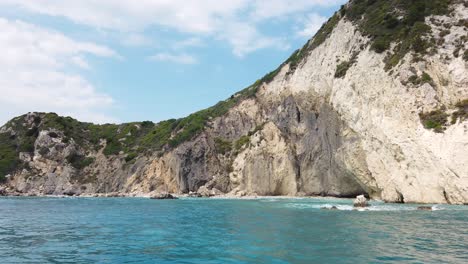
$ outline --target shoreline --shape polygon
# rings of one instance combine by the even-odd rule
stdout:
[[[191,196],[187,194],[174,194],[170,193],[176,198],[207,199],[232,199],[237,200],[266,199],[332,199],[353,200],[354,198],[339,197],[331,196],[285,196],[283,195],[279,196],[268,196],[254,195],[256,196],[249,195],[241,196],[225,194],[221,195],[205,196]],[[0,195],[0,197],[25,197],[50,198],[149,198],[153,197],[151,193],[139,194],[121,194],[109,193],[105,194],[101,193],[97,193],[95,194],[67,195],[54,195],[32,194],[10,194]],[[379,200],[371,200],[372,201],[381,201]]]
[[[248,195],[242,196],[231,195],[227,194],[202,197],[196,197],[185,194],[171,194],[178,199],[191,199],[195,200],[200,199],[205,200],[209,199],[216,200],[250,200],[273,199],[284,200],[288,199],[297,200],[317,199],[326,200],[344,200],[351,201],[355,199],[355,198],[328,196],[262,196],[258,195],[252,196]],[[94,194],[68,195],[48,195],[26,194],[16,194],[10,194],[0,195],[0,200],[2,197],[9,198],[19,197],[22,198],[90,198],[140,198],[151,199],[152,195],[151,193],[139,194],[124,194],[120,193]],[[468,204],[458,204],[436,203],[424,203],[420,202],[404,203],[387,202],[385,201],[374,199],[369,199],[368,202],[377,202],[385,204],[419,205],[430,205],[434,206],[439,205],[459,205],[465,206]]]

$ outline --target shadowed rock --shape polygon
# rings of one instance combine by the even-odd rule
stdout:
[[[178,198],[169,193],[158,193],[153,195],[149,198],[151,199],[155,199],[159,200],[166,199],[178,199]]]
[[[328,208],[330,207],[323,207],[320,209],[327,210],[340,210],[335,206],[331,206],[333,207]]]
[[[431,206],[420,206],[416,209],[418,210],[427,211],[432,211],[433,210]]]

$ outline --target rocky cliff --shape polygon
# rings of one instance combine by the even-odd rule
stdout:
[[[467,204],[468,198],[468,3],[460,0],[415,1],[395,0],[354,0],[341,8],[304,47],[297,51],[277,69],[227,100],[182,119],[165,121],[157,124],[141,122],[118,125],[94,125],[47,113],[32,113],[13,119],[0,129],[0,171],[5,193],[61,194],[119,193],[140,195],[156,191],[184,193],[201,189],[215,193],[270,195],[321,195],[346,197],[364,193],[373,198],[391,202],[411,202]]]

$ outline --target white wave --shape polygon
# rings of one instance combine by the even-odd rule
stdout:
[[[344,204],[322,203],[321,204],[315,203],[289,203],[284,205],[287,207],[299,209],[331,209],[335,206],[338,210],[347,211],[358,211],[362,212],[369,211],[406,211],[417,210],[417,206],[400,205],[392,204],[371,204],[371,206],[363,208],[356,208],[351,204]],[[434,210],[442,210],[442,208],[433,209]]]

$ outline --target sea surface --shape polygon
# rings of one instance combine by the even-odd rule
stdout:
[[[262,199],[199,199],[153,200],[142,198],[0,198],[0,263],[316,263],[468,263],[468,206],[437,205],[434,211],[417,211],[417,205],[397,205],[374,202],[370,210],[352,211],[352,200],[342,199],[319,199],[313,198],[291,199],[268,198]],[[335,206],[341,210],[325,210],[320,208]]]

